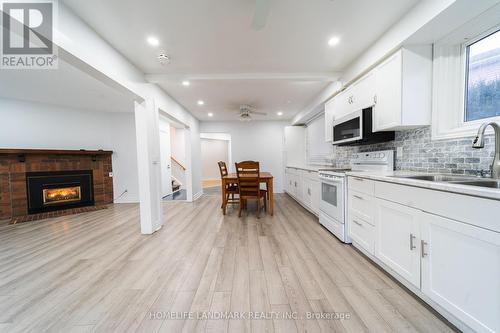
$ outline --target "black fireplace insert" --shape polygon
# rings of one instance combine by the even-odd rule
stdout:
[[[27,199],[28,201],[28,213],[32,214],[94,205],[93,180],[93,175],[92,170],[78,170],[76,171],[26,172]]]

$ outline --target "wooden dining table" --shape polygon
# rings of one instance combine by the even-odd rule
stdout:
[[[267,172],[259,172],[259,176],[261,183],[265,183],[267,187],[269,198],[269,213],[273,216],[273,177],[271,173]],[[223,177],[222,178],[221,186],[222,200],[222,205],[223,213],[225,216],[226,210],[226,206],[227,206],[225,189],[227,184],[234,184],[238,182],[237,173],[230,173]]]

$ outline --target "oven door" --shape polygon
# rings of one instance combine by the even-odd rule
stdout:
[[[334,121],[333,126],[333,145],[357,141],[363,139],[363,114],[362,110],[360,110]]]
[[[344,177],[339,177],[331,176],[327,179],[323,178],[321,180],[321,191],[320,210],[324,213],[338,221],[340,223],[344,224]]]

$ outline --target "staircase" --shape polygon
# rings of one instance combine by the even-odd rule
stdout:
[[[172,178],[171,182],[172,186],[172,192],[175,192],[179,190],[181,186],[181,184],[176,181],[176,180]]]

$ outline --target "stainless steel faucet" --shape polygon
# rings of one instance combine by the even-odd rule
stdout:
[[[490,123],[485,123],[480,126],[478,133],[473,143],[473,148],[484,148],[484,136],[486,128],[491,125],[493,127],[495,135],[495,154],[493,162],[491,168],[491,174],[492,178],[500,178],[500,126],[495,122],[488,122]]]

